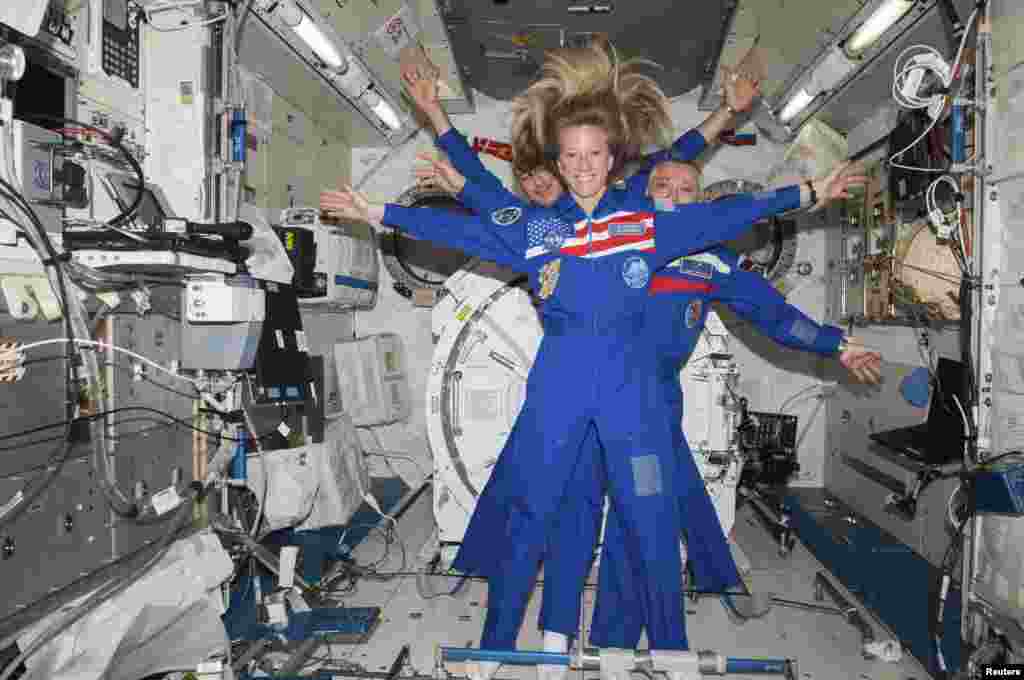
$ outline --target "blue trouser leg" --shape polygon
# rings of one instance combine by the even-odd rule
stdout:
[[[635,560],[623,535],[623,529],[614,507],[609,512],[600,570],[598,594],[590,632],[590,642],[596,646],[634,648],[639,641],[643,626],[648,625],[648,617],[638,604],[637,587],[633,580],[636,572],[628,566]],[[709,590],[723,589],[738,582],[739,577],[718,518],[682,433],[673,433],[676,451],[675,460],[681,487],[678,499],[680,514],[687,528],[688,552],[691,558],[696,553],[702,557],[693,563],[698,585]],[[683,602],[679,601],[680,618],[684,616]],[[682,630],[682,643],[687,644],[686,632]],[[648,638],[654,640],[649,629]]]
[[[539,626],[541,630],[562,633],[573,639],[578,629],[580,619],[582,591],[593,561],[595,550],[599,537],[606,483],[604,474],[601,447],[595,426],[591,425],[587,430],[568,490],[564,497],[549,533],[547,550],[544,559],[544,584]]]
[[[630,414],[618,412],[599,424],[599,434],[604,448],[611,503],[610,517],[617,517],[615,525],[609,523],[608,530],[613,531],[629,557],[613,580],[627,586],[622,592],[633,603],[619,602],[626,607],[612,613],[605,608],[606,616],[621,617],[627,611],[631,620],[641,619],[646,626],[651,649],[686,649],[683,616],[681,562],[679,551],[680,521],[677,493],[680,483],[672,431],[667,415],[645,408],[643,413]],[[635,642],[625,638],[634,631],[622,629],[622,646],[634,646]],[[621,429],[624,417],[627,422],[632,415],[633,431]],[[653,406],[649,400],[637,400],[637,405]],[[603,567],[605,574],[614,567]],[[610,427],[600,428],[607,421]]]
[[[496,566],[487,574],[489,578],[488,610],[481,642],[483,648],[514,649],[518,634],[540,562],[547,544],[546,536],[571,479],[590,420],[584,413],[577,413],[576,417],[567,417],[564,396],[555,394],[549,400],[528,398],[518,418],[502,456],[505,460],[501,482],[506,503],[505,525],[496,535],[498,541],[490,543]],[[488,541],[478,530],[472,530],[473,542]],[[560,413],[550,402],[560,396],[562,400]]]
[[[592,646],[634,649],[638,646],[646,617],[646,613],[643,604],[636,591],[636,583],[632,573],[632,561],[626,551],[625,531],[620,521],[618,513],[613,506],[609,510],[599,570],[598,595],[592,618],[589,641]],[[684,646],[686,641],[684,628],[683,635]]]

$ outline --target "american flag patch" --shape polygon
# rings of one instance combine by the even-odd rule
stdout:
[[[527,258],[555,252],[576,257],[597,258],[628,251],[654,251],[654,214],[645,212],[620,211],[594,220],[578,220],[572,225],[553,215],[537,214],[527,224]]]
[[[532,217],[527,225],[527,251],[526,256],[530,258],[551,252],[552,247],[556,248],[574,235],[573,226],[555,216],[542,214]]]

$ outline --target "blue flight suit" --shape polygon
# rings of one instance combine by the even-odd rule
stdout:
[[[680,475],[688,479],[700,477],[681,428],[683,401],[679,383],[679,370],[689,358],[702,331],[710,302],[721,302],[760,331],[785,347],[834,356],[843,335],[838,327],[819,325],[793,306],[760,275],[741,269],[738,255],[724,247],[716,247],[702,253],[677,260],[653,277],[648,308],[649,350],[656,354],[657,369],[639,377],[654,383],[650,390],[671,409],[672,436],[681,450],[678,462],[683,469]],[[599,590],[588,642],[599,647],[636,648],[646,616],[637,606],[635,558],[627,553],[623,532],[614,504],[609,510],[599,577]],[[596,469],[582,485],[577,503],[557,529],[550,544],[561,553],[555,564],[569,564],[574,558],[589,570],[600,522],[601,474]],[[692,493],[680,497],[682,514],[704,513],[703,503],[694,507]],[[576,620],[559,621],[560,626],[574,625]],[[597,514],[587,516],[598,503]]]
[[[595,426],[586,428],[579,458],[568,486],[575,491],[565,495],[550,532],[549,543],[544,559],[544,576],[545,582],[538,628],[563,633],[571,640],[575,634],[580,617],[582,588],[590,569],[598,536],[606,486],[600,445]],[[486,168],[458,130],[453,128],[437,138],[437,144],[453,164],[467,180],[488,191],[514,198],[513,194]],[[690,130],[675,141],[671,148],[651,154],[639,169],[626,180],[625,189],[630,196],[646,197],[649,176],[655,165],[666,160],[688,161],[699,155],[706,148],[706,142],[700,131]],[[476,212],[486,212],[490,206],[467,205]],[[727,571],[734,568],[730,565],[721,565]],[[680,451],[680,455],[687,455],[689,451]]]
[[[647,342],[645,312],[650,275],[681,255],[739,235],[758,219],[799,206],[799,187],[681,207],[670,213],[654,212],[652,202],[631,197],[624,191],[608,190],[590,217],[565,195],[553,209],[532,207],[503,195],[489,195],[468,182],[463,191],[464,204],[494,207],[477,218],[388,205],[382,222],[529,274],[533,288],[544,301],[539,311],[545,334],[527,381],[525,403],[479,501],[453,567],[489,577],[491,588],[488,614],[481,647],[513,649],[550,524],[568,486],[586,430],[595,424],[604,450],[610,495],[621,517],[629,555],[638,557],[637,584],[653,649],[678,649],[682,644],[680,534],[683,528],[679,497],[684,489],[700,489],[694,502],[706,505],[703,519],[686,526],[694,560],[708,570],[709,588],[720,589],[737,582],[735,566],[717,521],[709,498],[699,480],[680,480],[669,417],[659,417],[653,391],[620,398],[635,385],[637,372],[656,368],[643,351]],[[631,455],[639,446],[648,454]]]

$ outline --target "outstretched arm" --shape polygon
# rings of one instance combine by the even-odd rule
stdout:
[[[728,68],[724,68],[723,80],[724,98],[724,103],[699,126],[699,131],[709,143],[715,143],[722,132],[735,123],[735,114],[749,111],[760,92],[759,87],[759,81],[753,79],[746,75]]]
[[[527,268],[525,257],[527,247],[524,223],[520,221],[504,226],[493,223],[485,217],[425,208],[408,208],[391,204],[372,204],[361,194],[346,187],[342,190],[322,192],[320,200],[321,210],[339,215],[343,218],[364,221],[379,229],[386,225],[397,228],[412,236],[464,251],[465,253],[502,264],[524,273],[530,273],[532,269]]]
[[[836,353],[843,338],[843,331],[838,327],[818,324],[793,305],[787,303],[784,297],[760,274],[739,270],[734,267],[726,281],[715,294],[714,298],[724,303],[741,318],[751,323],[762,333],[784,346],[799,350],[812,352],[822,355],[831,355]]]
[[[751,323],[762,333],[784,346],[827,356],[836,356],[858,381],[870,383],[879,383],[881,355],[867,350],[854,339],[845,339],[842,330],[836,326],[818,324],[792,305],[760,274],[740,270],[735,268],[713,297],[723,302],[740,317]],[[732,262],[736,262],[735,256],[730,253]]]
[[[628,179],[627,186],[629,191],[641,196],[645,193],[650,174],[658,163],[669,160],[690,161],[702,153],[708,144],[715,144],[723,131],[732,124],[737,113],[748,111],[759,92],[759,82],[746,76],[736,73],[730,73],[726,68],[725,81],[725,99],[722,105],[697,127],[688,131],[677,139],[670,148],[650,154],[644,158],[644,165]]]
[[[456,169],[468,180],[477,184],[486,190],[496,193],[508,191],[497,177],[484,166],[477,153],[472,150],[465,138],[451,123],[439,100],[437,75],[419,66],[412,66],[403,70],[402,75],[409,96],[428,120],[437,135],[436,144],[447,156]]]
[[[746,232],[754,223],[767,217],[810,204],[813,196],[818,197],[818,207],[838,198],[849,198],[849,186],[866,183],[866,176],[847,174],[849,167],[849,162],[838,167],[824,179],[757,194],[733,196],[709,203],[702,203],[677,206],[673,212],[655,212],[655,241],[656,253],[652,264],[657,270],[681,256],[706,249],[718,243],[735,238]]]
[[[416,169],[415,173],[420,180],[436,184],[456,196],[461,203],[475,213],[485,218],[489,218],[495,210],[517,205],[522,207],[526,205],[523,200],[500,184],[493,175],[488,175],[494,182],[478,182],[460,173],[449,161],[420,154],[417,159],[426,162]]]

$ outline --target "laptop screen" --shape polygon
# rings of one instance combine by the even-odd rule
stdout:
[[[933,444],[947,446],[953,442],[961,442],[965,432],[961,411],[953,397],[959,400],[964,409],[968,408],[969,401],[965,384],[965,370],[962,362],[944,358],[939,358],[933,379],[932,395],[927,422],[929,434],[934,436]],[[960,450],[949,458],[959,457]]]

